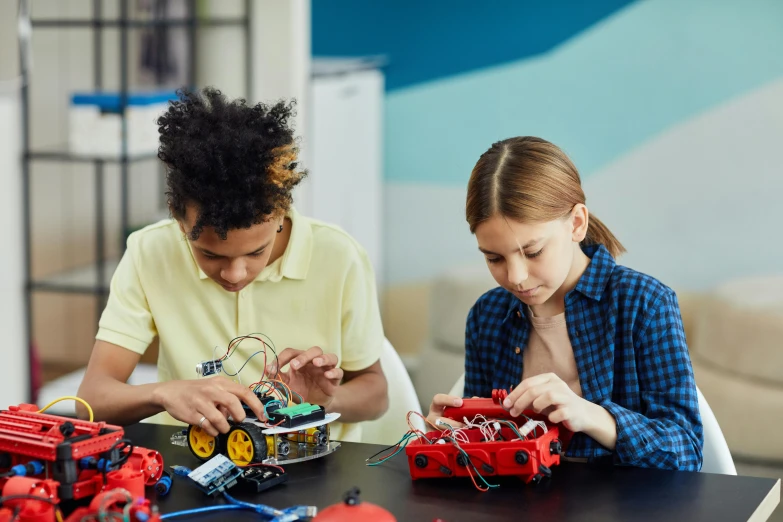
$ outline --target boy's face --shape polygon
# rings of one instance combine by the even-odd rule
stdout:
[[[494,216],[478,225],[475,231],[479,249],[484,253],[489,270],[498,284],[508,290],[533,309],[548,302],[564,285],[571,274],[579,241],[585,237],[580,234],[573,213],[565,219],[539,223],[523,223],[511,220],[499,215]]]
[[[274,249],[276,239],[281,235],[276,232],[283,222],[282,218],[266,221],[246,229],[236,229],[228,231],[226,240],[221,239],[213,228],[204,227],[196,241],[190,239],[190,233],[197,219],[196,209],[189,205],[186,210],[185,220],[179,220],[180,228],[189,241],[196,262],[205,274],[229,292],[238,292],[253,281],[266,266]]]

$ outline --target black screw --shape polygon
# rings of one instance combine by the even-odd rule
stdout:
[[[531,484],[536,485],[538,485],[541,481],[543,477],[539,474],[537,474],[533,476],[531,480]]]
[[[550,444],[550,453],[553,454],[559,455],[562,451],[562,445],[560,441],[558,440],[552,440]]]
[[[360,490],[356,487],[352,487],[349,491],[345,493],[343,498],[346,505],[352,506],[356,505],[360,503]]]
[[[542,464],[539,465],[539,470],[542,475],[543,476],[548,478],[552,476],[552,472],[550,468]]]
[[[464,456],[463,454],[459,454],[457,457],[456,461],[458,465],[463,467],[467,466],[467,461]]]
[[[521,465],[524,465],[528,463],[529,457],[528,453],[522,450],[520,450],[516,452],[515,457],[516,462]]]
[[[59,429],[63,436],[67,438],[71,436],[74,432],[75,431],[75,427],[73,423],[69,421],[65,421],[59,428]]]
[[[419,455],[415,457],[415,465],[420,468],[426,468],[428,464],[428,460],[426,456],[422,455]]]

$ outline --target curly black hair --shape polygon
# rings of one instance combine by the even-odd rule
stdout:
[[[167,194],[170,211],[175,218],[184,219],[187,205],[195,205],[199,215],[190,235],[193,240],[198,238],[204,227],[212,227],[223,240],[229,230],[246,228],[286,213],[292,202],[292,190],[306,175],[306,171],[297,170],[297,152],[294,135],[287,121],[294,116],[294,101],[268,105],[261,103],[249,107],[244,99],[230,100],[215,88],[206,88],[200,91],[178,90],[179,101],[171,101],[166,112],[157,119],[161,141],[158,156],[167,166]]]

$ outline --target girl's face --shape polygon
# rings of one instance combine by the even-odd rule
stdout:
[[[578,266],[585,257],[578,245],[586,235],[588,214],[585,205],[578,204],[566,218],[542,223],[524,223],[511,220],[498,214],[478,225],[475,231],[479,249],[484,254],[489,270],[498,284],[511,292],[536,312],[536,307],[552,303],[553,297],[562,300],[566,292],[575,286],[582,271]]]

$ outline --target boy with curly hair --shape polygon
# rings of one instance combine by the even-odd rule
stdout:
[[[209,88],[199,92],[184,92],[158,120],[160,139],[159,157],[167,168],[168,204],[173,217],[130,235],[125,253],[113,277],[89,364],[78,394],[92,405],[96,418],[120,424],[133,423],[154,415],[157,422],[195,424],[214,436],[229,431],[228,415],[237,421],[245,418],[242,402],[262,419],[263,406],[247,386],[223,376],[194,380],[196,363],[214,358],[214,347],[246,333],[263,332],[282,348],[275,368],[274,358],[253,357],[246,363],[241,375],[277,375],[280,368],[290,367],[278,375],[306,401],[342,414],[341,423],[333,424],[332,437],[343,440],[360,440],[359,422],[377,418],[388,408],[387,385],[379,360],[384,339],[372,266],[364,249],[342,230],[298,214],[292,206],[292,191],[307,173],[298,168],[296,142],[288,122],[293,114],[293,103],[247,105],[244,100],[229,100],[219,91]],[[158,383],[132,386],[126,381],[155,337],[159,340]],[[238,366],[255,351],[234,355]],[[79,405],[76,412],[83,417],[88,413]]]

